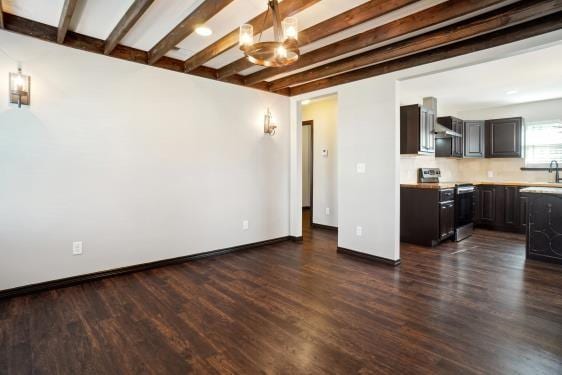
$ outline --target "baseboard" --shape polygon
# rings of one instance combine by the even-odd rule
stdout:
[[[302,242],[303,240],[303,236],[289,236],[289,239],[294,242]]]
[[[223,255],[230,253],[249,249],[273,244],[288,240],[292,240],[292,235],[243,245],[190,255],[156,261],[102,271],[55,280],[18,287],[4,290],[0,290],[0,299],[12,297],[70,286],[90,281],[97,280],[109,277],[147,270],[165,266],[179,264],[190,261]]]
[[[338,253],[355,256],[358,257],[372,261],[383,263],[388,265],[397,266],[401,263],[400,259],[396,260],[388,259],[389,258],[380,257],[365,253],[361,252],[340,247],[337,248]]]
[[[338,231],[338,227],[326,225],[314,223],[312,223],[312,227],[315,228],[327,230],[336,231],[336,232]]]

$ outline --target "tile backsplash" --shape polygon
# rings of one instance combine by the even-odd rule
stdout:
[[[400,179],[401,183],[412,183],[417,181],[417,169],[423,167],[437,167],[441,169],[442,176],[441,181],[459,182],[466,181],[470,182],[485,181],[514,181],[537,182],[549,182],[554,180],[554,175],[550,174],[546,171],[522,171],[521,169],[524,165],[524,159],[517,158],[495,159],[488,159],[484,158],[472,159],[436,158],[433,156],[401,155],[400,166]]]

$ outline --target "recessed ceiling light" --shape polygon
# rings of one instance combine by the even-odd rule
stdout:
[[[209,27],[205,26],[200,26],[195,29],[195,31],[196,33],[201,36],[208,36],[212,35],[213,32],[212,31]]]
[[[311,100],[309,99],[305,99],[307,100],[303,100],[301,103],[302,105],[306,105],[310,104]]]
[[[518,91],[516,90],[510,90],[505,93],[508,95],[513,95],[518,93]]]

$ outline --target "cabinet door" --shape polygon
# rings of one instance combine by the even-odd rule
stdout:
[[[419,137],[420,151],[425,152],[427,152],[428,148],[427,127],[427,110],[421,106],[419,115],[420,117],[420,128]]]
[[[480,221],[481,223],[494,224],[496,216],[495,191],[494,187],[484,186],[480,188],[479,201]]]
[[[455,157],[462,157],[462,137],[453,137],[452,140],[452,156]],[[452,130],[462,135],[463,131],[462,126],[462,121],[456,118],[453,118],[452,121],[452,127],[451,125]]]
[[[518,201],[519,199],[519,214],[520,228],[520,232],[525,233],[526,233],[527,229],[528,215],[528,197],[522,196],[520,195]]]
[[[444,239],[450,236],[454,233],[454,202],[450,202],[446,203],[440,203],[440,210],[439,214],[440,226],[439,224],[440,232],[440,239]]]
[[[480,158],[484,157],[484,149],[485,127],[485,121],[465,121],[464,124],[463,142],[464,144],[464,157],[471,158]]]
[[[518,216],[519,212],[519,188],[511,186],[504,186],[504,222],[503,224],[508,227],[513,227],[513,229],[518,226],[520,221]]]
[[[521,157],[522,153],[521,138],[522,118],[517,118],[490,120],[486,121],[486,157],[494,158],[511,157]]]

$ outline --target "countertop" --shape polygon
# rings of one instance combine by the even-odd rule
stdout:
[[[413,188],[436,189],[441,189],[454,188],[456,183],[471,183],[477,186],[479,185],[494,186],[510,186],[529,187],[552,188],[562,188],[562,183],[542,182],[509,181],[464,181],[460,182],[450,182],[428,183],[409,183],[401,184],[400,187]]]
[[[520,193],[539,194],[558,195],[562,195],[562,188],[558,187],[528,187],[530,188],[521,189]]]

